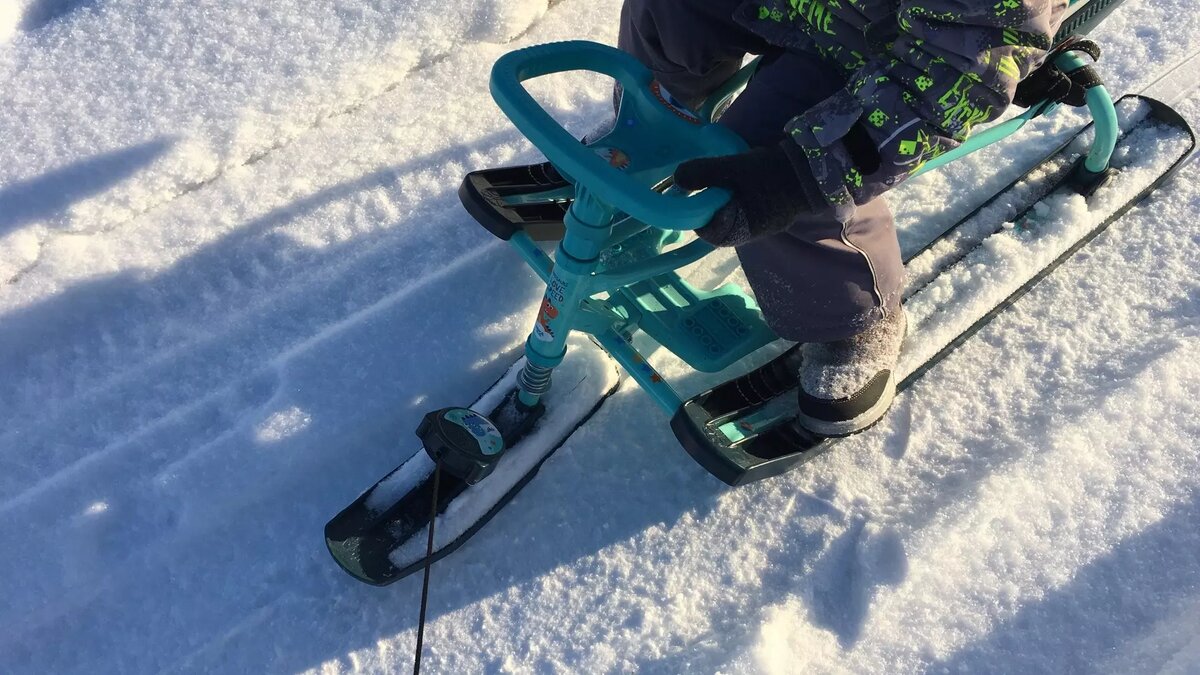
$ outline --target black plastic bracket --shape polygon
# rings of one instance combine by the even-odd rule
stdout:
[[[782,423],[758,435],[732,443],[717,429],[725,417],[714,417],[714,413],[705,408],[706,393],[687,401],[672,418],[671,427],[678,441],[688,454],[710,473],[730,486],[738,486],[780,475],[822,454],[831,444],[823,438],[805,430],[793,421]]]
[[[1119,173],[1116,169],[1110,166],[1099,172],[1094,172],[1086,167],[1086,156],[1079,161],[1068,180],[1069,186],[1077,193],[1085,197],[1090,197],[1110,183]]]
[[[460,201],[471,216],[482,226],[501,240],[508,241],[519,231],[524,231],[537,241],[561,239],[565,230],[563,219],[571,203],[570,197],[563,197],[563,190],[573,185],[548,163],[534,165],[498,168],[472,172],[465,177],[458,190]]]

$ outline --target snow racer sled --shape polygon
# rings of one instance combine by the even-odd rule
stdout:
[[[499,59],[491,74],[491,94],[513,123],[549,160],[544,164],[469,173],[458,192],[466,209],[486,230],[509,243],[545,284],[544,299],[533,311],[523,359],[469,408],[443,409],[429,413],[416,431],[424,447],[331,520],[325,528],[326,545],[338,563],[355,578],[377,586],[393,582],[452,552],[482,526],[528,482],[555,449],[616,389],[624,372],[662,409],[684,450],[718,479],[735,486],[779,475],[817,456],[835,441],[816,436],[796,423],[797,377],[792,347],[764,366],[686,399],[652,366],[633,340],[640,332],[699,372],[719,372],[776,341],[752,298],[736,285],[699,289],[678,272],[714,251],[709,244],[684,234],[705,224],[729,196],[714,188],[690,195],[671,187],[672,171],[684,160],[744,151],[743,140],[713,122],[754,73],[750,64],[697,111],[685,110],[663,93],[648,70],[628,54],[596,43],[565,42],[520,49]],[[1092,121],[973,212],[905,256],[908,275],[905,297],[911,328],[896,376],[904,389],[1172,175],[1195,148],[1195,136],[1184,120],[1165,104],[1135,94],[1114,102],[1092,66],[1100,50],[1083,36],[1121,0],[1074,1],[1052,53],[1025,94],[1028,111],[978,133],[958,148],[928,161],[919,172],[930,171],[1015,134],[1034,119],[1076,104]],[[622,83],[624,95],[613,131],[584,145],[562,128],[526,91],[523,81],[575,69],[602,73]],[[1046,218],[1051,201],[1086,198],[1086,215],[1070,219]],[[983,264],[1002,270],[985,283],[966,270]],[[536,240],[558,240],[556,253],[546,254]],[[1006,245],[984,245],[1001,237]]]

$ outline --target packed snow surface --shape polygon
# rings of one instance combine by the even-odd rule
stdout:
[[[320,536],[325,520],[418,450],[412,431],[426,410],[474,402],[517,358],[543,289],[514,253],[469,221],[454,193],[465,170],[539,159],[488,98],[489,65],[511,48],[572,37],[614,43],[620,2],[341,0],[266,3],[237,0],[0,0],[0,497],[0,673],[405,672],[412,662],[420,579],[378,589],[354,582],[329,559]],[[519,497],[464,547],[433,568],[425,667],[429,673],[1200,672],[1200,173],[1195,162],[901,396],[888,420],[786,477],[728,490],[679,449],[663,412],[628,382],[549,461]],[[1104,45],[1103,71],[1114,92],[1139,91],[1181,62],[1186,64],[1151,90],[1200,123],[1200,8],[1188,0],[1128,0],[1094,36]],[[1036,121],[1023,138],[906,184],[890,197],[908,251],[1015,178],[1080,125],[1076,114]],[[987,296],[999,272],[1041,265],[1058,241],[1105,208],[1063,196],[1037,215],[1050,234],[1027,253],[1019,227],[991,239],[956,273],[914,296],[914,303]],[[580,135],[606,111],[609,87],[601,78],[557,77],[533,87],[550,111]],[[724,376],[696,374],[660,349],[650,358],[683,393],[697,392]],[[700,285],[740,279],[735,257],[721,253],[688,270]],[[1117,160],[1131,162],[1173,144],[1166,134],[1148,133]],[[912,305],[932,336],[950,325]]]

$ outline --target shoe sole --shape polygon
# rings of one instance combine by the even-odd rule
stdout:
[[[879,400],[868,409],[857,416],[848,420],[832,421],[819,419],[808,416],[802,411],[798,411],[797,422],[806,429],[822,436],[829,437],[843,437],[852,435],[865,430],[880,420],[889,410],[896,396],[895,373],[889,373],[888,380],[883,393]]]

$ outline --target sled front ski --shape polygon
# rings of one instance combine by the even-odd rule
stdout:
[[[1118,170],[1111,183],[1089,197],[1089,224],[1068,232],[1041,221],[1042,206],[1080,192],[1076,171],[1095,130],[1086,127],[1047,159],[905,260],[910,269],[904,304],[910,315],[910,332],[899,366],[897,391],[903,391],[1132,208],[1169,180],[1196,150],[1196,136],[1188,123],[1170,107],[1143,96],[1126,96],[1116,106],[1125,121],[1114,158]],[[730,391],[755,391],[751,380],[758,372],[772,370],[772,364],[689,399],[672,419],[671,427],[686,451],[709,471],[729,485],[741,485],[781,474],[828,451],[835,441],[809,432],[796,422],[796,387],[764,397],[730,395]],[[974,288],[955,276],[969,277],[967,267],[986,262],[988,252],[982,243],[990,237],[1012,237],[1046,264],[1029,268],[1026,275],[1009,280],[1008,290],[998,294],[991,284]],[[776,360],[796,359],[790,350]],[[949,301],[933,301],[925,296],[950,297]],[[934,287],[938,293],[924,293]]]
[[[598,348],[585,339],[572,340],[571,354],[556,372],[556,389],[561,395],[544,398],[545,410],[531,426],[518,425],[520,437],[504,438],[508,448],[494,472],[474,486],[444,470],[440,478],[435,548],[430,563],[450,554],[481,528],[534,477],[544,462],[581,426],[618,387],[621,379],[614,363]],[[424,450],[418,450],[409,460],[387,475],[326,524],[325,543],[337,563],[355,578],[373,585],[387,585],[421,568],[425,563],[425,538],[432,506],[434,463]],[[516,391],[518,375],[525,363],[520,361],[470,408],[497,417]],[[504,420],[497,419],[497,426],[506,427]]]

